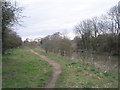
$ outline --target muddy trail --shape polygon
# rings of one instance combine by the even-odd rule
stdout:
[[[45,56],[38,53],[33,50],[31,50],[31,52],[37,55],[41,58],[46,61],[53,66],[53,74],[51,79],[47,86],[44,88],[54,88],[57,80],[61,72],[61,69],[60,64],[59,64],[53,60],[52,60]],[[43,51],[39,48],[35,48],[37,49]]]

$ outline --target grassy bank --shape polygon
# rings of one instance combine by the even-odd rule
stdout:
[[[88,64],[81,61],[74,61],[67,58],[66,58],[59,56],[49,53],[47,53],[47,54],[38,50],[34,50],[41,54],[46,56],[56,61],[61,65],[62,71],[62,72],[57,82],[56,87],[57,88],[117,88],[118,86],[118,73],[116,72],[104,72],[98,68],[97,68],[93,65]]]
[[[2,71],[3,77],[3,82],[2,84],[3,88],[36,88],[45,87],[47,85],[51,78],[52,74],[52,66],[48,64],[48,63],[41,59],[36,55],[35,55],[32,53],[31,53],[29,48],[19,48],[17,49],[12,49],[10,50],[4,55],[3,56],[2,62],[3,66],[3,73]]]

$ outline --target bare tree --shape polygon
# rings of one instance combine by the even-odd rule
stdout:
[[[93,31],[95,38],[98,34],[98,17],[93,17],[92,20],[93,27]]]
[[[114,32],[115,33],[119,34],[117,33],[119,33],[118,28],[119,28],[119,24],[120,20],[119,19],[118,6],[117,5],[113,7],[112,7],[108,13],[108,15],[109,15],[111,19]]]

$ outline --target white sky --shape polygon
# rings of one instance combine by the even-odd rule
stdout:
[[[99,16],[105,13],[112,7],[117,4],[119,0],[15,0],[20,4],[18,5],[24,7],[23,14],[26,17],[22,19],[23,23],[21,24],[25,27],[17,27],[17,32],[22,38],[22,40],[25,40],[27,38],[33,39],[38,37],[42,37],[53,34],[53,33],[57,32],[61,32],[68,33],[68,35],[71,39],[74,37],[74,33],[73,29],[75,25],[79,23],[81,21],[85,19],[88,19],[95,16]]]

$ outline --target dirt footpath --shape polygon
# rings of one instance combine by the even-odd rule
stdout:
[[[37,55],[41,58],[46,61],[53,66],[53,74],[51,80],[46,87],[47,88],[54,88],[57,80],[61,72],[61,69],[60,64],[59,64],[56,62],[50,59],[45,56],[38,53],[33,50],[30,51]]]

